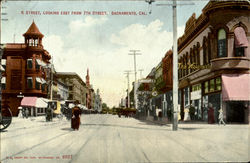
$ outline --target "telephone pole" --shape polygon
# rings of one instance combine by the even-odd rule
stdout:
[[[129,53],[129,55],[133,55],[134,57],[134,71],[135,75],[134,90],[134,106],[136,110],[137,108],[137,96],[136,91],[137,87],[136,89],[137,76],[136,63],[136,55],[141,55],[141,53],[137,53],[141,50],[131,50],[129,51],[133,53]]]
[[[128,86],[127,93],[128,102],[127,100],[128,104],[128,108],[130,108],[130,97],[129,92],[130,94],[129,89],[130,91],[129,84],[130,86],[129,81],[129,75],[131,72],[132,71],[129,70],[125,71],[126,76],[127,75]]]
[[[173,131],[177,131],[178,129],[178,92],[178,56],[177,45],[178,47],[177,40],[177,10],[176,12],[177,5],[176,0],[172,0],[174,2],[171,4],[157,4],[157,6],[172,6],[173,18],[173,76],[172,74],[173,78],[173,120],[172,129]],[[194,5],[194,3],[190,2],[192,3],[178,4],[178,6],[187,5]],[[156,0],[148,0],[145,2],[148,2],[150,4]],[[166,1],[170,1],[171,0],[166,0]]]

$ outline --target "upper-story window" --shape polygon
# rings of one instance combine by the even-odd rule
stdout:
[[[6,89],[6,77],[2,77],[1,80],[1,86],[2,90]]]
[[[36,79],[35,86],[37,90],[40,90],[41,84],[42,84],[42,80],[38,77],[36,77]]]
[[[235,27],[234,34],[234,48],[235,56],[237,57],[241,56],[245,56],[245,48],[249,47],[248,46],[248,42],[245,31],[242,27],[237,27],[236,29]]]
[[[226,51],[226,31],[224,29],[220,29],[218,32],[218,57],[225,57],[227,56]]]
[[[28,45],[31,46],[38,46],[38,39],[36,39],[30,38],[32,39],[28,39]]]
[[[27,77],[27,87],[28,89],[32,89],[33,87],[33,82],[32,77]]]
[[[27,67],[28,69],[32,69],[33,62],[32,59],[27,59]]]

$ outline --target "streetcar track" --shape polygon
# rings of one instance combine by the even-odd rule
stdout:
[[[80,148],[73,156],[73,159],[70,160],[69,163],[74,163],[75,159],[77,159],[81,151],[90,141],[91,140],[93,139],[95,134],[97,134],[97,133],[93,131],[91,135],[89,135],[87,139]],[[101,127],[100,125],[97,129],[97,131],[101,131],[99,130]]]
[[[164,135],[168,136],[169,140],[171,140],[171,141],[176,143],[177,144],[181,146],[188,151],[193,154],[197,156],[199,156],[197,157],[203,160],[203,162],[206,161],[206,162],[209,160],[207,160],[199,154],[193,153],[195,152],[191,151],[193,150],[185,146],[181,143],[174,139],[168,135],[164,134]]]
[[[1,137],[1,140],[5,140],[21,136],[26,135],[32,134],[38,132],[36,129],[36,131],[32,130],[33,131],[23,133],[23,134],[14,135],[7,137],[3,138],[5,137]],[[47,129],[53,129],[53,127],[56,127],[62,125],[60,122],[60,124],[56,123],[52,125],[47,125],[35,126],[38,127],[43,127]],[[39,129],[41,129],[42,128],[37,128],[38,130],[43,131]],[[23,128],[26,129],[31,129],[29,128]],[[63,124],[63,125],[67,123],[66,122],[64,123]],[[36,127],[31,127],[34,128]]]
[[[60,137],[68,134],[72,132],[70,131],[66,132],[68,133],[63,133],[59,135],[57,135],[51,138],[41,142],[41,143],[36,144],[21,151],[16,153],[9,156],[7,157],[13,157],[25,152],[33,149],[34,148],[38,147],[39,146],[47,143],[55,139],[58,139]],[[6,158],[5,158],[0,161],[4,161],[8,159]]]

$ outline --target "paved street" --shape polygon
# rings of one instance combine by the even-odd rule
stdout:
[[[7,130],[1,133],[1,162],[16,162],[20,163],[25,162],[65,162],[80,163],[84,162],[93,163],[107,163],[140,162],[208,162],[228,161],[240,162],[249,160],[249,144],[248,140],[249,130],[249,125],[228,125],[224,126],[201,124],[179,124],[179,131],[172,131],[171,125],[157,125],[140,121],[133,118],[120,118],[114,115],[82,115],[81,120],[81,125],[79,131],[72,131],[70,128],[70,122],[65,119],[61,120],[55,118],[53,122],[45,122],[45,117],[38,117],[31,119],[26,119],[14,118],[13,122]]]

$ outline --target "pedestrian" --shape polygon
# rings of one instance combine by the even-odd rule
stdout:
[[[219,121],[219,125],[223,123],[225,127],[225,123],[223,119],[223,112],[222,107],[219,111],[219,118],[218,116]]]
[[[79,102],[77,99],[74,104],[76,105],[72,108],[72,115],[71,122],[71,126],[73,130],[79,130],[80,123],[80,119],[81,111],[80,107],[78,106]]]
[[[29,111],[27,107],[25,110],[25,115],[26,119],[27,119],[29,115]]]
[[[22,118],[23,116],[22,111],[22,107],[18,107],[18,112],[19,110],[18,117],[18,118]]]
[[[189,110],[190,118],[191,120],[195,120],[195,108],[191,103]]]
[[[215,123],[214,115],[214,111],[212,103],[209,103],[208,106],[209,107],[208,110],[208,123],[211,124]]]

